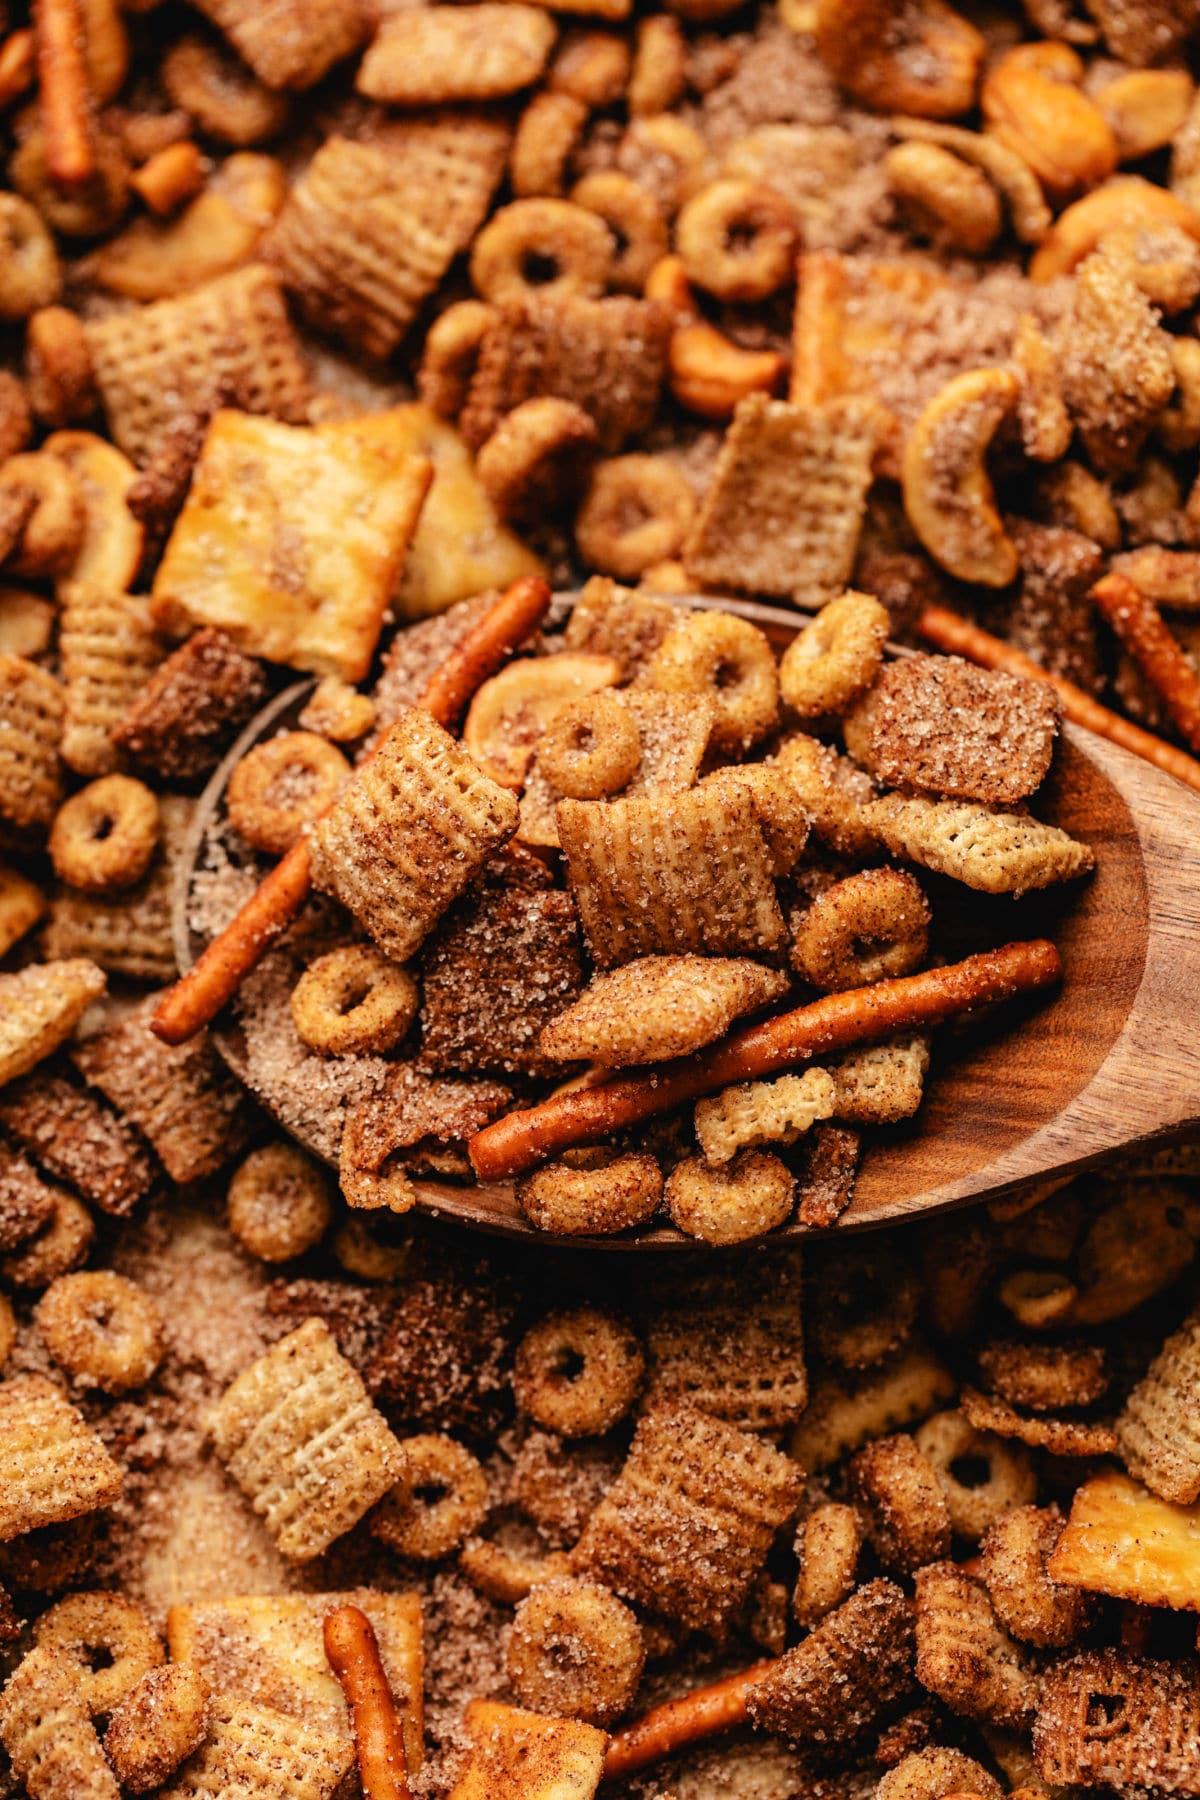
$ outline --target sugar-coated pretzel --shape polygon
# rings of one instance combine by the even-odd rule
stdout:
[[[1164,623],[1157,606],[1127,576],[1114,572],[1101,579],[1090,592],[1093,602],[1162,699],[1174,723],[1193,750],[1200,751],[1200,676],[1182,647]]]
[[[747,1717],[747,1698],[751,1689],[775,1664],[767,1660],[660,1705],[611,1736],[605,1758],[604,1771],[607,1780],[617,1779],[660,1760],[680,1749],[743,1724]]]
[[[151,1027],[164,1042],[178,1046],[211,1022],[243,980],[300,910],[310,886],[311,864],[306,841],[295,845],[265,879],[228,927],[208,945],[191,971],[160,998]],[[450,725],[458,719],[474,692],[539,625],[550,605],[550,589],[539,577],[523,577],[513,583],[432,674],[420,703],[439,723]]]
[[[85,49],[84,9],[79,0],[38,0],[34,8],[34,27],[40,95],[40,112],[46,137],[46,165],[53,179],[69,189],[86,183],[95,169],[95,151],[90,118],[92,101]]]
[[[374,1628],[365,1613],[357,1606],[344,1605],[327,1614],[323,1628],[325,1653],[330,1666],[342,1687],[351,1715],[359,1774],[365,1800],[412,1800],[402,1722],[383,1667]]]
[[[734,1033],[712,1050],[691,1059],[685,1067],[666,1066],[594,1088],[558,1094],[530,1108],[512,1112],[474,1135],[467,1144],[475,1172],[485,1180],[519,1174],[568,1147],[595,1141],[720,1088],[785,1070],[815,1055],[925,1027],[976,1007],[1055,986],[1063,973],[1057,950],[1047,939],[1012,944],[913,976],[881,982],[870,988],[829,995],[812,1004]]]

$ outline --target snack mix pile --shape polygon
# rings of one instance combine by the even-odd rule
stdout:
[[[483,0],[40,0],[0,29],[0,110],[11,129],[0,235],[0,1800],[591,1800],[1200,1799],[1200,1146],[1134,1151],[1095,1174],[858,1236],[835,1231],[863,1168],[923,1132],[938,1085],[1007,1033],[1036,1088],[1040,1024],[1065,978],[1058,945],[1104,878],[1105,851],[1072,822],[1065,716],[1200,788],[1200,191],[1199,0],[783,0],[770,4]],[[429,1205],[502,1218],[508,1241],[428,1216]]]

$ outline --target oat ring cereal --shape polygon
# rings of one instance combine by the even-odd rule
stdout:
[[[586,176],[572,188],[571,200],[605,220],[618,244],[610,275],[610,285],[617,290],[640,294],[655,264],[667,253],[669,240],[667,226],[653,197],[645,188],[617,170],[605,170]]]
[[[804,719],[839,713],[870,685],[881,664],[889,627],[889,617],[885,608],[871,596],[849,590],[826,605],[794,638],[781,659],[779,670],[781,695],[789,709]]]
[[[0,243],[3,253],[0,281],[0,317],[7,321],[19,320],[57,300],[62,284],[62,272],[53,239],[37,210],[26,200],[15,194],[5,193],[0,198]]]
[[[726,751],[744,751],[767,735],[777,720],[779,693],[776,663],[768,640],[757,627],[734,615],[713,611],[697,611],[669,631],[646,671],[645,684],[664,692],[707,695],[715,702],[716,714],[710,744]]]
[[[0,1273],[14,1287],[32,1290],[44,1288],[85,1260],[95,1235],[95,1227],[89,1209],[64,1189],[54,1189],[53,1194],[53,1211],[50,1219],[40,1231],[0,1263]]]
[[[672,1221],[685,1233],[713,1245],[738,1243],[764,1234],[783,1224],[791,1214],[795,1193],[795,1178],[779,1157],[763,1152],[742,1150],[730,1163],[714,1168],[701,1157],[686,1158],[670,1174],[665,1185],[664,1202]]]
[[[666,458],[642,453],[633,453],[601,462],[594,471],[575,523],[576,545],[590,566],[624,580],[635,580],[654,564],[677,557],[695,517],[695,494],[683,472]]]
[[[916,1442],[938,1473],[955,1533],[977,1542],[996,1521],[1014,1507],[1026,1505],[1036,1497],[1037,1482],[1029,1452],[1019,1444],[973,1428],[960,1411],[946,1411],[935,1415],[916,1431]]]
[[[157,1306],[141,1287],[110,1270],[89,1270],[61,1276],[52,1281],[35,1309],[39,1330],[54,1361],[77,1381],[109,1393],[121,1393],[144,1385],[152,1376],[162,1356],[162,1320]]]
[[[551,1315],[527,1332],[517,1349],[512,1381],[518,1406],[544,1427],[569,1438],[595,1435],[606,1431],[628,1412],[642,1382],[645,1358],[637,1338],[630,1328],[610,1315],[585,1307]]]
[[[907,872],[889,868],[864,870],[825,890],[801,916],[793,931],[792,964],[805,979],[823,992],[837,992],[912,973],[925,960],[931,911],[918,882]]]
[[[474,1538],[464,1546],[459,1563],[462,1573],[477,1591],[500,1604],[516,1605],[536,1587],[553,1578],[566,1575],[569,1565],[566,1556],[557,1551],[544,1556],[529,1555],[493,1539]]]
[[[658,1208],[663,1196],[663,1174],[655,1157],[644,1153],[629,1153],[594,1168],[578,1168],[563,1162],[547,1163],[517,1183],[516,1195],[523,1214],[539,1229],[561,1236],[612,1235],[646,1222]]]
[[[553,197],[519,199],[498,210],[476,238],[470,255],[470,279],[481,298],[492,303],[512,301],[528,296],[594,296],[603,292],[612,264],[615,243],[608,227],[596,214],[570,202]]]
[[[599,799],[623,790],[637,771],[641,758],[641,741],[636,722],[626,704],[612,691],[604,690],[566,703],[552,716],[538,750],[539,769],[558,793],[580,800]]]
[[[231,1233],[250,1254],[268,1263],[288,1261],[314,1248],[325,1235],[333,1216],[328,1182],[322,1168],[295,1144],[279,1142],[252,1151],[238,1167],[228,1187],[227,1216]]]
[[[581,1719],[603,1728],[627,1710],[637,1689],[645,1659],[643,1636],[635,1614],[606,1588],[592,1582],[558,1578],[539,1584],[516,1609],[508,1642],[506,1664],[509,1681],[523,1704],[557,1717]]]
[[[71,1594],[48,1609],[35,1624],[35,1638],[39,1647],[63,1651],[79,1662],[78,1681],[87,1706],[92,1715],[109,1714],[124,1701],[145,1675],[164,1661],[163,1647],[142,1608],[117,1592],[91,1591]],[[94,1652],[111,1659],[95,1667],[89,1658]]]
[[[284,732],[255,747],[237,763],[226,789],[226,804],[231,825],[253,848],[282,857],[333,802],[350,774],[350,766],[343,754],[326,739],[308,731]]]
[[[58,811],[51,828],[48,847],[58,879],[83,892],[102,895],[134,885],[146,873],[159,840],[159,799],[144,783],[129,776],[114,774],[95,780],[68,799]]]
[[[346,944],[321,956],[302,974],[291,995],[292,1018],[302,1043],[319,1054],[334,1056],[383,1053],[393,1048],[406,1034],[417,1011],[418,987],[412,975],[369,943]]]
[[[461,1444],[445,1434],[432,1433],[401,1440],[407,1473],[394,1490],[381,1501],[370,1518],[371,1532],[398,1554],[419,1561],[437,1561],[453,1553],[480,1527],[489,1507],[488,1479],[478,1460]]]
[[[765,299],[793,278],[798,229],[790,207],[782,197],[767,185],[739,177],[714,181],[685,203],[676,222],[676,245],[690,280],[722,301],[748,301]]]

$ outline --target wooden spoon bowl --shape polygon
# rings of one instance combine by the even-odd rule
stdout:
[[[1061,952],[1066,978],[1056,996],[939,1035],[923,1107],[907,1125],[873,1132],[842,1228],[862,1228],[1060,1181],[1131,1145],[1175,1140],[1200,1126],[1200,1057],[1193,1045],[1200,994],[1200,801],[1174,779],[1108,742],[1069,724],[1064,726],[1050,779],[1037,798],[1037,813],[1093,846],[1098,863],[1093,877],[1021,899],[989,899],[925,874],[942,948],[958,955],[1015,938],[1051,936]],[[294,724],[312,685],[306,681],[276,697],[251,723],[213,776],[197,808],[181,868],[175,908],[176,951],[182,972],[190,968],[204,944],[189,923],[191,883],[209,833],[221,824],[226,786],[233,767],[256,742]],[[491,1233],[549,1241],[525,1222],[508,1182],[464,1184],[427,1180],[416,1183],[421,1209]],[[804,615],[752,603],[688,596],[686,604],[733,611],[761,626],[780,649],[797,633]],[[657,1224],[617,1238],[571,1239],[568,1244],[623,1251],[697,1246],[671,1226]],[[247,1081],[247,1049],[239,1024],[226,1018],[211,1031],[216,1046],[234,1072]],[[769,1240],[799,1238],[806,1228],[790,1224]]]

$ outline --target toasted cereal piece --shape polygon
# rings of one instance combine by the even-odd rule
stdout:
[[[867,1738],[873,1726],[913,1689],[913,1628],[911,1603],[892,1581],[877,1579],[859,1589],[820,1622],[805,1640],[768,1668],[749,1690],[746,1710],[758,1727],[826,1751],[849,1752]]]
[[[55,1191],[43,1182],[28,1162],[23,1157],[4,1149],[0,1154],[0,1252],[7,1253],[24,1244],[52,1220],[55,1209]]]
[[[895,1359],[863,1376],[825,1369],[814,1379],[806,1412],[789,1438],[789,1453],[810,1473],[827,1468],[874,1436],[911,1425],[954,1398],[955,1381],[946,1368],[922,1345],[910,1345]]]
[[[995,812],[974,803],[890,794],[862,805],[862,819],[893,854],[960,881],[980,892],[1022,894],[1088,873],[1095,864],[1092,850],[1063,831],[1022,814]]]
[[[508,127],[482,114],[433,116],[393,124],[366,143],[335,135],[327,137],[295,184],[267,240],[266,254],[313,323],[342,337],[371,356],[385,358],[395,349],[425,300],[436,290],[455,256],[467,246],[483,220],[508,158]]]
[[[813,832],[825,845],[839,855],[862,857],[878,850],[878,840],[865,821],[862,808],[876,796],[871,778],[847,757],[839,755],[835,747],[803,733],[794,733],[784,739],[774,760],[784,769],[801,803],[811,815]]]
[[[702,583],[776,595],[820,596],[844,588],[850,577],[864,512],[875,438],[875,414],[871,405],[855,400],[835,402],[826,407],[801,407],[755,394],[741,401],[726,435],[711,487],[683,553],[688,574]]]
[[[100,897],[135,886],[145,874],[157,848],[159,833],[158,797],[143,783],[125,775],[113,774],[99,778],[70,796],[60,807],[52,825],[47,847],[58,879],[77,890]]]
[[[909,1260],[894,1246],[886,1259],[861,1239],[827,1246],[819,1259],[811,1298],[810,1337],[814,1347],[824,1359],[850,1369],[875,1367],[896,1353],[911,1336],[920,1301],[920,1286]]]
[[[998,1438],[1014,1440],[1033,1449],[1043,1449],[1059,1457],[1091,1458],[1114,1454],[1117,1448],[1115,1431],[1110,1423],[1020,1413],[1006,1401],[968,1386],[962,1389],[960,1399],[963,1415],[975,1430]],[[1052,1288],[1047,1297],[1051,1306],[1055,1304],[1056,1294]]]
[[[552,715],[536,750],[540,770],[558,794],[581,800],[608,798],[627,788],[641,761],[641,738],[635,718],[617,692],[605,689],[563,703]]]
[[[0,863],[0,957],[6,956],[8,952],[42,917],[46,907],[45,897],[39,888],[24,875]]]
[[[639,1424],[622,1471],[589,1520],[571,1558],[574,1572],[596,1577],[629,1601],[694,1629],[718,1633],[725,1629],[746,1597],[764,1561],[772,1537],[794,1507],[802,1480],[798,1469],[769,1444],[688,1406],[646,1414]]]
[[[230,1232],[250,1254],[270,1263],[287,1261],[315,1247],[325,1235],[333,1217],[326,1171],[295,1144],[279,1141],[254,1150],[239,1166],[232,1179],[227,1194],[227,1215]]]
[[[375,1508],[369,1521],[371,1533],[399,1555],[418,1561],[437,1561],[455,1552],[482,1523],[489,1508],[488,1480],[480,1463],[463,1445],[443,1434],[427,1434],[401,1440],[406,1474]]]
[[[488,879],[485,875],[422,951],[421,1064],[437,1073],[459,1069],[476,1073],[551,1074],[559,1057],[542,1049],[539,1036],[578,995],[583,978],[576,910],[569,895],[554,889],[524,891],[518,882]]]
[[[436,1270],[411,1273],[397,1295],[385,1336],[366,1367],[367,1384],[389,1413],[424,1431],[447,1431],[474,1440],[494,1434],[511,1400],[511,1355],[516,1341],[515,1311],[510,1294],[487,1265],[467,1265],[460,1259],[440,1256]]]
[[[798,1264],[787,1258],[774,1260],[771,1287],[748,1294],[745,1267],[685,1279],[679,1292],[658,1292],[643,1322],[649,1368],[644,1406],[650,1410],[684,1401],[705,1413],[749,1430],[777,1430],[794,1424],[804,1411],[808,1393]]]
[[[1062,676],[1095,694],[1103,683],[1094,609],[1087,595],[1104,570],[1100,547],[1089,537],[1064,527],[1012,520],[1008,528],[1021,562],[1021,586],[1006,626],[1005,636],[1051,674]]]
[[[334,64],[349,56],[361,43],[368,26],[368,15],[356,6],[344,6],[337,0],[277,0],[265,9],[249,0],[203,0],[200,10],[229,38],[236,51],[269,89],[306,90],[320,80]]]
[[[546,395],[524,402],[504,417],[477,453],[476,466],[479,479],[501,518],[534,526],[544,516],[559,514],[574,504],[585,482],[594,452],[596,428],[591,416],[574,402]]]
[[[730,1245],[763,1235],[786,1223],[794,1206],[795,1180],[790,1170],[777,1156],[744,1149],[716,1167],[703,1157],[690,1157],[678,1163],[666,1179],[663,1204],[674,1224],[682,1231],[709,1244]]]
[[[54,894],[43,938],[43,949],[50,956],[88,956],[104,970],[144,983],[169,983],[177,974],[171,914],[175,873],[193,811],[193,803],[179,795],[162,795],[159,806],[163,838],[147,876],[135,887],[109,898],[84,895],[63,889]]]
[[[478,102],[509,96],[533,84],[541,76],[557,35],[553,20],[542,8],[512,0],[502,6],[491,0],[480,0],[467,7],[434,6],[415,13],[397,13],[385,18],[361,63],[355,80],[356,89],[370,98],[396,105],[432,106],[449,102]]]
[[[608,1236],[647,1222],[658,1209],[663,1193],[663,1174],[655,1157],[641,1153],[633,1153],[604,1160],[595,1168],[577,1168],[564,1163],[546,1163],[521,1179],[516,1186],[516,1198],[521,1211],[536,1229],[558,1236]]]
[[[833,1117],[856,1124],[891,1124],[913,1115],[920,1106],[930,1058],[929,1037],[918,1035],[892,1040],[847,1053],[830,1071],[835,1087]]]
[[[55,608],[48,599],[27,588],[5,585],[0,586],[0,653],[15,654],[30,660],[40,659],[50,647],[54,632]]]
[[[106,981],[102,971],[83,957],[29,965],[14,973],[0,974],[0,1087],[26,1073],[69,1039],[88,1007],[104,992]]]
[[[322,1640],[323,1619],[340,1605],[355,1605],[366,1614],[374,1630],[388,1682],[402,1710],[409,1767],[416,1771],[422,1755],[422,1652],[420,1599],[415,1593],[385,1593],[369,1587],[341,1591],[230,1596],[171,1606],[166,1619],[172,1666],[195,1668],[213,1693],[232,1701],[267,1705],[352,1754],[350,1722],[343,1693],[324,1656]]]
[[[1112,1380],[1104,1347],[1097,1344],[998,1339],[981,1344],[977,1357],[985,1385],[1007,1402],[1039,1412],[1090,1405],[1103,1398]]]
[[[124,1475],[99,1438],[53,1384],[41,1375],[22,1375],[0,1384],[0,1445],[6,1477],[0,1495],[0,1542],[44,1526],[71,1520],[113,1503],[120,1493]]]
[[[213,418],[187,498],[155,576],[153,612],[160,627],[177,636],[192,626],[220,627],[246,652],[357,682],[365,677],[388,604],[428,488],[430,468],[377,428],[368,436],[350,423],[306,430],[223,409]],[[270,501],[245,514],[245,491],[250,484]],[[313,518],[312,492],[323,494],[319,517]]]
[[[105,1758],[80,1685],[78,1661],[62,1651],[37,1647],[25,1657],[0,1694],[0,1736],[16,1776],[32,1800],[119,1800],[119,1787]]]
[[[622,1321],[587,1306],[549,1315],[529,1330],[518,1345],[513,1370],[513,1388],[518,1407],[544,1427],[568,1438],[603,1435],[630,1410],[644,1375],[644,1356],[636,1335]]]
[[[642,1633],[634,1614],[601,1585],[558,1577],[538,1586],[518,1607],[508,1642],[506,1664],[509,1680],[520,1701],[552,1716],[579,1719],[603,1728],[627,1710],[635,1697],[646,1654]]]
[[[875,1790],[876,1800],[941,1800],[950,1795],[971,1795],[974,1800],[1001,1800],[1004,1789],[980,1763],[956,1749],[936,1745],[909,1753],[886,1772]]]
[[[594,419],[600,449],[610,455],[647,429],[656,412],[665,369],[671,315],[660,305],[629,296],[596,298],[576,293],[549,293],[537,290],[505,299],[484,338],[460,422],[464,438],[475,449],[489,437],[502,417],[527,399],[546,394],[576,403]],[[595,216],[577,208],[581,215],[599,227]]]
[[[195,787],[214,769],[230,740],[264,700],[267,691],[263,668],[242,652],[224,632],[207,627],[194,633],[146,678],[141,676],[131,702],[109,734],[115,748],[165,782]]]
[[[556,811],[572,890],[592,957],[602,969],[644,955],[679,951],[723,955],[751,955],[779,947],[784,925],[774,891],[765,840],[748,793],[724,795],[702,787],[675,794],[650,793],[608,802],[561,801]]]
[[[1196,1402],[1200,1389],[1200,1312],[1193,1312],[1178,1331],[1167,1339],[1145,1375],[1129,1394],[1116,1425],[1118,1451],[1130,1473],[1164,1499],[1187,1506],[1200,1499],[1200,1411]]]
[[[855,728],[855,755],[879,783],[955,798],[975,799],[992,806],[1012,805],[1035,792],[1050,768],[1059,721],[1059,701],[1050,686],[994,670],[979,669],[955,657],[916,655],[885,665],[863,704],[862,729]]]
[[[75,773],[90,776],[107,774],[118,766],[119,753],[109,734],[118,727],[164,654],[151,622],[148,602],[143,597],[107,593],[72,582],[63,589],[60,628],[60,647],[65,706],[61,752],[64,760]]]
[[[49,672],[23,657],[4,652],[0,657],[0,819],[21,832],[43,830],[50,823],[62,796],[59,755],[64,713],[64,690]]]
[[[336,744],[358,742],[371,730],[375,722],[375,706],[371,698],[337,677],[324,677],[317,685],[298,718],[298,724],[302,731],[314,733]]]
[[[300,1043],[322,1055],[384,1054],[402,1042],[415,1018],[419,1002],[418,986],[410,973],[388,959],[372,945],[358,942],[342,945],[318,957],[304,970],[291,993],[291,1015]]]
[[[482,770],[501,785],[519,792],[535,747],[561,708],[572,700],[607,690],[619,679],[620,669],[615,659],[567,652],[517,658],[481,685],[470,704],[462,730],[462,744]]]
[[[225,789],[226,814],[231,827],[254,849],[282,858],[333,802],[350,773],[350,765],[337,747],[313,732],[286,730],[257,744],[237,761]]]
[[[693,489],[684,472],[667,458],[638,452],[605,460],[593,471],[586,495],[574,520],[577,549],[588,566],[623,579],[638,579],[654,566],[678,555],[696,510]]]
[[[614,1068],[653,1062],[691,1053],[723,1035],[737,1018],[780,998],[788,988],[787,976],[749,960],[689,955],[661,955],[642,958],[595,976],[582,995],[542,1029],[539,1046],[543,1054],[556,1061],[592,1060]]]
[[[311,837],[314,887],[335,895],[395,961],[405,962],[490,855],[512,835],[519,814],[515,797],[485,776],[463,749],[430,717],[413,708],[395,722],[378,754],[361,768]]]
[[[504,1498],[535,1526],[542,1539],[558,1548],[573,1543],[619,1469],[622,1454],[612,1446],[567,1441],[552,1433],[532,1429],[525,1435],[515,1453]]]
[[[1089,1650],[1056,1662],[1045,1674],[1033,1735],[1034,1760],[1043,1779],[1059,1785],[1195,1794],[1200,1763],[1200,1682],[1193,1663],[1154,1660],[1113,1650]]]
[[[1177,1506],[1160,1499],[1124,1474],[1115,1471],[1098,1474],[1078,1488],[1073,1498],[1069,1519],[1050,1558],[1046,1574],[1053,1583],[1109,1595],[1138,1604],[1200,1611],[1200,1508]]]
[[[353,1761],[353,1747],[349,1739],[320,1732],[303,1720],[251,1699],[233,1703],[223,1697],[216,1703],[213,1725],[200,1749],[160,1791],[160,1800],[200,1800],[219,1793],[223,1800],[323,1800],[329,1800]]]
[[[888,610],[870,595],[848,590],[822,607],[813,620],[799,632],[782,656],[779,673],[781,691],[785,704],[801,717],[811,718],[840,713],[870,685],[880,668],[889,627]]]
[[[791,959],[795,969],[821,992],[833,992],[870,985],[881,980],[911,974],[925,961],[931,912],[922,889],[910,874],[891,868],[866,869],[828,886],[793,922]]]
[[[602,295],[611,277],[616,238],[597,214],[572,201],[550,197],[520,198],[499,209],[479,233],[470,253],[470,278],[477,292],[492,305],[518,301],[536,291],[552,300],[573,296],[597,299]],[[539,270],[546,279],[531,278],[531,270]]]
[[[1003,1631],[986,1589],[955,1564],[949,1561],[929,1564],[916,1572],[916,1639],[918,1680],[955,1712],[1002,1727],[1018,1728],[1029,1719],[1037,1703],[1037,1686],[1032,1661]]]
[[[723,612],[699,611],[687,615],[668,633],[639,680],[648,688],[690,695],[708,694],[716,708],[711,738],[715,747],[726,752],[744,754],[771,731],[778,718],[779,688],[774,654],[764,633],[746,620]]]
[[[353,1525],[405,1472],[401,1447],[371,1403],[357,1371],[340,1355],[325,1323],[312,1318],[265,1353],[236,1379],[210,1415],[209,1430],[218,1455],[249,1499],[284,1554],[304,1561],[316,1556]]]
[[[800,1225],[814,1229],[823,1229],[833,1225],[850,1204],[853,1194],[861,1152],[861,1133],[844,1127],[821,1123],[809,1136],[800,1159],[795,1217]]]
[[[826,1502],[816,1507],[798,1526],[794,1549],[799,1567],[792,1599],[792,1614],[803,1627],[812,1628],[850,1596],[856,1584],[856,1576],[864,1535],[861,1518],[853,1506],[835,1502]]]
[[[952,1524],[935,1470],[909,1434],[898,1434],[873,1440],[856,1453],[847,1468],[851,1493],[865,1511],[867,1537],[886,1570],[907,1575],[950,1553]]]
[[[162,1320],[156,1305],[140,1287],[111,1270],[91,1270],[58,1276],[47,1288],[34,1311],[39,1330],[53,1361],[79,1385],[115,1394],[146,1385],[162,1357]]]
[[[683,609],[669,601],[624,588],[605,576],[594,576],[587,582],[572,608],[564,632],[564,646],[569,649],[614,657],[621,665],[625,682],[634,681],[644,670],[671,629],[680,621]]]
[[[201,1673],[189,1663],[149,1670],[114,1711],[103,1739],[104,1749],[126,1793],[141,1794],[160,1788],[181,1764],[199,1748],[208,1732],[212,1715],[211,1695]]]
[[[70,1184],[93,1205],[114,1216],[125,1217],[150,1190],[155,1178],[154,1162],[133,1130],[96,1096],[55,1072],[38,1072],[0,1091],[0,1126],[52,1176]]]
[[[51,1212],[48,1222],[0,1262],[0,1273],[8,1284],[19,1289],[37,1290],[44,1288],[52,1281],[76,1268],[86,1260],[95,1236],[95,1227],[88,1209],[64,1188],[47,1188],[51,1198]]]
[[[832,1078],[822,1069],[810,1069],[802,1075],[785,1075],[774,1080],[740,1084],[696,1104],[694,1120],[697,1139],[709,1165],[727,1164],[742,1150],[774,1144],[793,1144],[819,1120],[829,1117],[833,1109],[836,1089]]]
[[[511,1089],[497,1081],[428,1074],[413,1063],[397,1062],[392,1065],[381,1088],[350,1115],[362,1148],[366,1151],[368,1168],[391,1157],[402,1163],[406,1151],[413,1165],[439,1169],[439,1153],[456,1149],[511,1102]]]
[[[87,1083],[96,1088],[147,1138],[174,1182],[186,1183],[213,1173],[242,1150],[250,1127],[245,1091],[227,1072],[203,1033],[178,1047],[166,1047],[149,1029],[158,996],[150,995],[131,1013],[76,1048],[72,1058]]]
[[[1066,335],[1061,369],[1064,398],[1093,465],[1102,476],[1127,473],[1134,467],[1147,435],[1175,391],[1175,376],[1169,337],[1125,259],[1100,251],[1085,258],[1075,273],[1072,316]]]
[[[115,441],[134,462],[143,465],[159,451],[174,426],[212,410],[214,391],[234,396],[243,408],[297,424],[306,421],[312,393],[309,371],[289,321],[277,275],[259,263],[208,282],[186,294],[89,322],[85,330],[102,400]]]
[[[1064,1520],[1057,1506],[1039,1507],[1031,1505],[1017,1508],[997,1520],[985,1535],[980,1550],[981,1572],[996,1612],[1007,1630],[1020,1640],[1042,1648],[1065,1647],[1074,1643],[1095,1617],[1097,1609],[1088,1594],[1055,1579],[1047,1569],[1063,1534]]]
[[[488,1700],[474,1699],[466,1706],[465,1725],[469,1746],[466,1763],[447,1800],[581,1800],[592,1800],[601,1779],[606,1739],[603,1732],[582,1721],[554,1718]]]
[[[567,179],[569,161],[578,144],[588,120],[589,110],[584,101],[567,92],[551,89],[534,95],[524,107],[516,127],[510,159],[510,180],[515,197],[562,197]]]
[[[944,1411],[927,1420],[916,1432],[916,1442],[937,1470],[956,1534],[977,1541],[998,1518],[1013,1506],[1029,1503],[1036,1495],[1037,1482],[1030,1458],[1022,1448],[993,1434],[977,1430],[959,1411]]]

